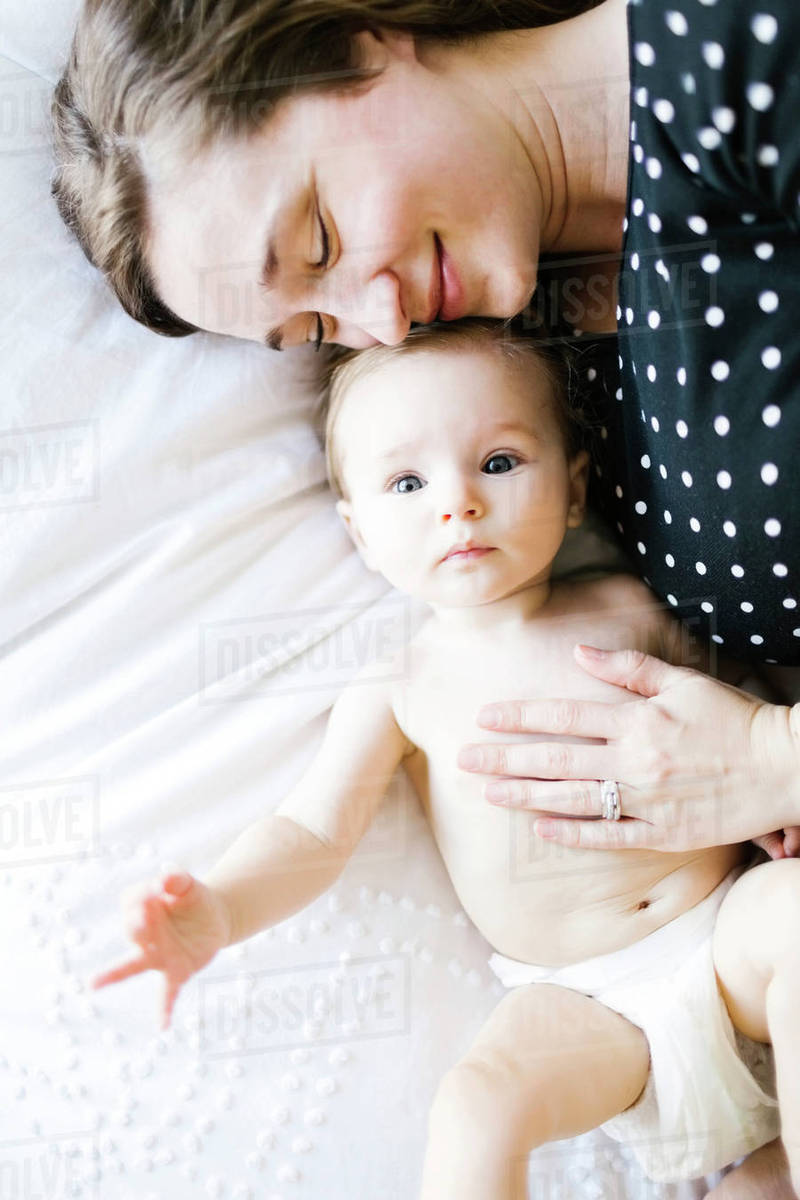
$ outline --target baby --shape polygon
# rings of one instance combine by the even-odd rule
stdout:
[[[345,359],[332,373],[327,420],[328,471],[346,527],[368,566],[430,606],[431,613],[393,671],[376,665],[363,671],[335,703],[320,753],[279,808],[243,833],[202,883],[184,871],[166,874],[158,887],[127,894],[128,927],[139,953],[93,981],[99,987],[151,968],[165,973],[165,1025],[181,985],[220,950],[296,913],[334,883],[369,825],[400,763],[414,784],[462,906],[494,949],[489,965],[509,989],[465,1056],[445,1077],[433,1102],[420,1196],[425,1200],[518,1200],[525,1196],[529,1150],[600,1126],[630,1146],[654,1180],[693,1178],[713,1171],[778,1136],[779,1118],[769,1079],[773,1044],[784,1135],[795,1187],[800,1183],[800,1091],[793,1066],[800,1058],[790,914],[798,911],[800,867],[792,857],[748,868],[751,844],[676,853],[638,849],[610,851],[557,847],[530,834],[535,815],[486,803],[483,780],[457,767],[459,746],[493,735],[476,730],[476,713],[493,700],[565,697],[618,704],[620,691],[582,671],[574,659],[580,644],[635,648],[680,662],[681,631],[638,579],[625,575],[554,583],[550,568],[567,531],[583,519],[589,460],[568,397],[569,369],[559,351],[516,338],[500,323],[466,322],[416,331],[399,347],[379,346]]]

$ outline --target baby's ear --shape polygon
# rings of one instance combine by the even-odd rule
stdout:
[[[351,503],[343,498],[336,503],[336,509],[361,557],[367,567],[372,570],[376,570],[372,563],[368,548],[355,521]]]
[[[582,522],[585,512],[590,458],[586,450],[581,450],[572,459],[569,465],[570,487],[570,500],[567,519],[568,528],[578,527]]]

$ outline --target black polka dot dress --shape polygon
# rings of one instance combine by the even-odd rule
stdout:
[[[631,65],[631,151],[618,313],[619,380],[614,380],[605,460],[594,489],[643,577],[677,613],[733,657],[800,665],[800,113],[800,0],[643,0],[628,7]]]

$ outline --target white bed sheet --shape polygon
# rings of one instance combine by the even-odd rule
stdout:
[[[0,424],[0,849],[5,957],[0,1054],[0,1171],[9,1195],[155,1200],[205,1196],[291,1200],[414,1200],[424,1145],[426,1114],[438,1079],[465,1048],[503,991],[485,966],[490,948],[462,914],[418,806],[400,779],[339,883],[304,913],[222,956],[182,994],[170,1033],[157,1033],[158,980],[151,975],[96,995],[87,991],[86,978],[125,951],[118,911],[120,889],[176,861],[201,874],[245,825],[274,807],[317,747],[332,698],[366,653],[413,628],[421,612],[361,566],[335,516],[311,422],[313,363],[305,352],[279,356],[249,344],[203,335],[171,342],[140,328],[124,314],[61,225],[47,187],[51,166],[43,118],[69,42],[75,0],[11,1],[0,19],[0,154],[2,158],[2,420]],[[693,1197],[706,1194],[703,1184],[666,1188],[646,1183],[624,1149],[597,1133],[536,1151],[530,1167],[534,1198]]]

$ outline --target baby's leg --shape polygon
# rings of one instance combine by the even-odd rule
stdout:
[[[781,1135],[788,1156],[794,1190],[800,1195],[800,1077],[796,1068],[800,1060],[800,1023],[797,1016],[800,1003],[800,860],[792,858],[760,864],[741,876],[727,894],[718,913],[714,936],[714,960],[719,986],[734,1026],[748,1037],[761,1042],[772,1042],[775,1057],[777,1090],[781,1117]]]
[[[632,1105],[644,1088],[650,1064],[647,1041],[641,1029],[595,1000],[553,984],[534,984],[514,989],[503,998],[478,1035],[466,1056],[446,1074],[437,1092],[429,1118],[429,1135],[420,1200],[525,1200],[529,1151],[548,1141],[570,1137],[594,1128]]]

